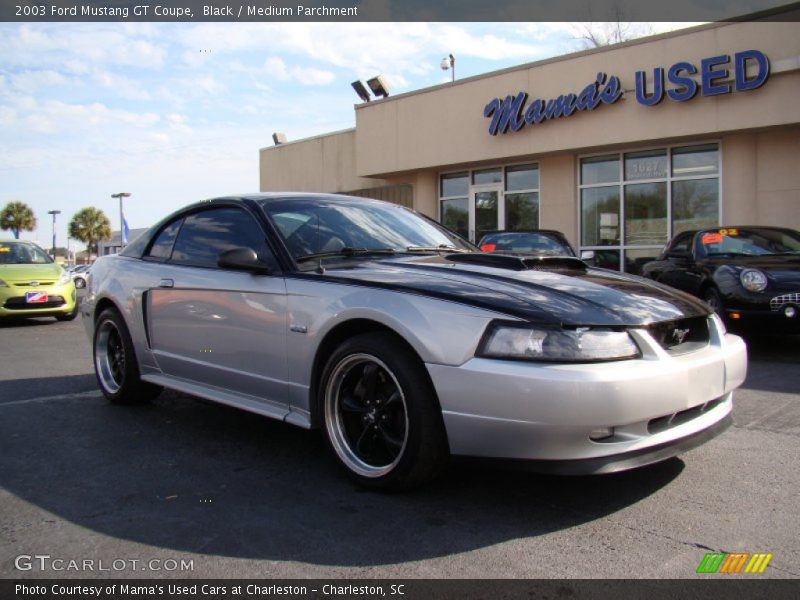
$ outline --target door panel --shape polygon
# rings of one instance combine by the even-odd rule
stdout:
[[[159,274],[160,280],[171,280],[173,287],[154,287],[148,294],[148,309],[151,344],[156,361],[164,374],[262,399],[268,402],[283,405],[287,404],[286,328],[286,296],[285,283],[282,277],[252,275],[248,273],[173,265],[164,265]]]

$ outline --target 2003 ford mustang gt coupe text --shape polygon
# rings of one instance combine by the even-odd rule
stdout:
[[[259,413],[303,427],[321,427],[333,452],[352,477],[368,486],[399,489],[419,484],[439,472],[451,454],[532,461],[535,467],[569,473],[607,473],[669,458],[716,435],[730,423],[733,390],[743,382],[746,371],[746,348],[701,301],[653,282],[590,267],[574,257],[524,257],[483,253],[429,219],[401,206],[361,198],[304,194],[261,194],[196,203],[167,217],[119,254],[98,259],[81,310],[92,345],[98,385],[112,402],[142,401],[166,387]]]

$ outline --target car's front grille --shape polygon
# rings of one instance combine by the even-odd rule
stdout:
[[[775,297],[770,300],[770,307],[772,311],[777,311],[781,309],[784,305],[789,304],[800,304],[800,291],[795,293],[791,293],[780,295]]]
[[[43,310],[57,308],[65,304],[64,298],[60,296],[49,296],[48,301],[40,303],[27,303],[25,297],[13,297],[6,300],[4,307],[9,310]]]
[[[659,345],[673,355],[684,354],[698,349],[707,345],[710,339],[708,317],[695,317],[674,321],[654,324],[648,327],[649,332]]]
[[[712,410],[718,406],[723,402],[723,398],[717,398],[704,404],[669,415],[653,419],[648,422],[648,432],[651,434],[656,434],[688,422]]]
[[[54,281],[33,281],[29,282],[15,282],[14,285],[18,287],[27,287],[48,286],[53,285]]]

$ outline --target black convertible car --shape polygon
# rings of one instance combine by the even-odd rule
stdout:
[[[643,269],[644,276],[703,298],[713,308],[730,322],[744,324],[774,325],[785,331],[800,332],[800,232],[790,229],[771,227],[743,226],[717,228],[683,232],[674,237],[657,260],[646,264]]]

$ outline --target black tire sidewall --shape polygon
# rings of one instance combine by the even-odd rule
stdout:
[[[137,401],[135,394],[136,388],[140,380],[138,367],[132,341],[127,327],[123,319],[115,309],[105,309],[97,319],[95,325],[93,339],[92,355],[95,372],[99,387],[104,395],[109,401],[122,404],[131,403]],[[96,352],[98,334],[103,324],[108,321],[112,323],[119,333],[125,355],[125,367],[122,381],[118,390],[114,393],[109,392],[102,383],[98,370]]]
[[[323,371],[318,389],[318,407],[326,443],[350,477],[366,487],[382,489],[405,489],[430,478],[425,471],[430,470],[432,475],[439,471],[447,452],[447,447],[440,407],[435,393],[423,366],[418,358],[390,335],[381,333],[369,333],[356,336],[342,343],[329,358]],[[336,452],[328,430],[325,407],[326,390],[331,375],[337,365],[347,356],[359,353],[371,355],[383,362],[395,377],[405,398],[408,427],[407,443],[399,462],[389,473],[378,477],[367,477],[354,472],[345,465]],[[428,460],[430,464],[419,464]]]

